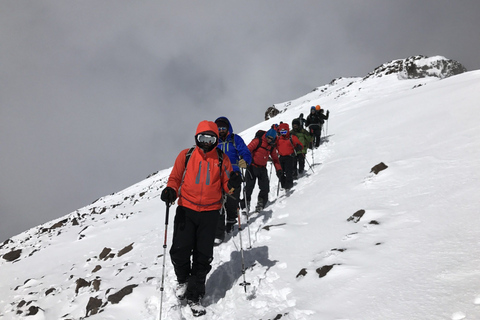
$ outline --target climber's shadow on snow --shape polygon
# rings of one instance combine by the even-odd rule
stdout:
[[[261,223],[264,224],[272,218],[273,212],[270,208],[269,210],[263,210],[257,213],[252,213],[249,217],[249,225],[251,225],[257,221],[257,220],[261,219]],[[273,204],[275,201],[275,200],[271,202],[269,202],[269,205]],[[242,226],[243,229],[246,229],[244,228],[246,227]]]
[[[241,254],[240,251],[235,251],[231,253],[230,260],[222,264],[214,270],[208,279],[206,285],[206,292],[208,293],[204,300],[206,306],[217,303],[221,299],[225,297],[227,292],[235,286],[243,283],[242,266]],[[246,281],[251,283],[253,279],[249,279],[249,274],[248,269],[255,265],[259,264],[267,270],[276,264],[278,261],[273,261],[268,258],[268,246],[264,246],[260,247],[256,247],[248,250],[244,250],[244,256],[246,272]],[[251,286],[247,286],[247,291],[252,290]]]

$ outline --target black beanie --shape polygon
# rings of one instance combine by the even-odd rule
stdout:
[[[217,127],[226,127],[228,131],[229,126],[228,122],[224,119],[218,119],[214,122],[217,124]]]

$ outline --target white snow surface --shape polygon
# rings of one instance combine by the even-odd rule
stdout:
[[[215,249],[213,267],[207,280],[206,315],[200,319],[319,319],[324,320],[449,319],[480,319],[480,111],[480,71],[473,71],[445,79],[431,78],[400,81],[396,74],[371,79],[341,78],[298,99],[275,105],[283,112],[240,133],[248,144],[258,129],[268,129],[272,123],[289,122],[301,113],[307,116],[312,105],[319,104],[330,111],[330,119],[324,127],[325,138],[320,148],[308,152],[307,159],[313,170],[296,181],[293,193],[287,197],[282,189],[277,199],[277,178],[271,174],[270,204],[263,212],[249,216],[249,227],[240,232],[246,268],[247,293],[239,284],[243,283],[239,233]],[[117,193],[100,198],[95,202],[66,216],[15,236],[0,247],[0,256],[21,249],[20,257],[13,261],[0,258],[0,319],[109,319],[154,320],[159,318],[166,208],[160,197],[171,167]],[[192,319],[191,311],[179,307],[173,292],[176,278],[167,252],[163,298],[162,319]],[[87,315],[87,303],[92,298],[102,299],[101,313]],[[130,285],[131,292],[117,303],[109,302],[108,297]],[[169,250],[176,205],[170,209],[167,239]],[[370,169],[381,161],[389,167],[375,175]],[[366,211],[359,220],[346,221],[359,210]],[[111,254],[100,260],[100,255],[104,248],[111,248]],[[78,279],[84,279],[88,286],[76,288]],[[131,250],[119,256],[120,251],[130,245]]]

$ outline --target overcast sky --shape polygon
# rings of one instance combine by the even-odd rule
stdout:
[[[0,241],[76,210],[105,195],[124,189],[156,171],[170,167],[179,151],[194,144],[193,134],[199,121],[225,115],[231,119],[235,131],[239,132],[263,120],[265,109],[271,105],[297,98],[339,77],[364,76],[382,63],[419,54],[428,56],[441,55],[460,62],[469,70],[480,69],[480,0],[371,1],[136,1],[84,1],[46,0],[38,1],[6,0],[0,2]]]

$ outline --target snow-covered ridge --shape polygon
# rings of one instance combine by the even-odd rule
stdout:
[[[238,285],[242,280],[238,229],[230,240],[215,249],[213,267],[207,281],[206,319],[348,320],[421,319],[480,319],[479,265],[480,261],[477,196],[480,189],[480,139],[479,114],[475,112],[480,94],[480,70],[446,78],[399,79],[396,74],[364,78],[341,78],[289,103],[282,114],[239,133],[248,143],[258,129],[265,129],[275,122],[289,122],[301,113],[307,114],[311,105],[321,104],[332,115],[325,129],[322,147],[307,155],[308,174],[296,181],[293,194],[286,198],[282,190],[277,198],[277,180],[274,173],[271,178],[270,204],[262,214],[250,216],[249,228],[242,231],[247,270],[248,292]],[[165,169],[121,191],[101,198],[90,205],[13,237],[0,246],[0,319],[117,319],[153,320],[158,318],[165,218],[165,207],[159,197],[171,169]],[[179,308],[173,293],[175,277],[167,254],[163,315],[168,319],[192,319],[191,314]],[[174,211],[172,207],[167,242],[171,242]],[[384,171],[375,171],[374,166],[384,163]]]
[[[441,56],[428,57],[419,55],[403,59],[397,59],[381,65],[364,77],[342,77],[334,79],[328,84],[316,88],[310,93],[304,96],[294,100],[281,103],[275,104],[266,111],[266,119],[271,118],[280,113],[286,111],[289,107],[306,104],[316,105],[315,100],[327,97],[334,99],[340,99],[345,96],[350,96],[357,93],[362,90],[372,90],[376,85],[375,79],[383,78],[382,85],[380,90],[386,95],[390,94],[389,87],[384,84],[388,81],[396,84],[398,80],[408,80],[417,79],[419,82],[405,82],[406,88],[413,88],[440,79],[444,79],[467,71],[465,67],[458,62]],[[398,86],[394,86],[393,89],[398,90]]]

